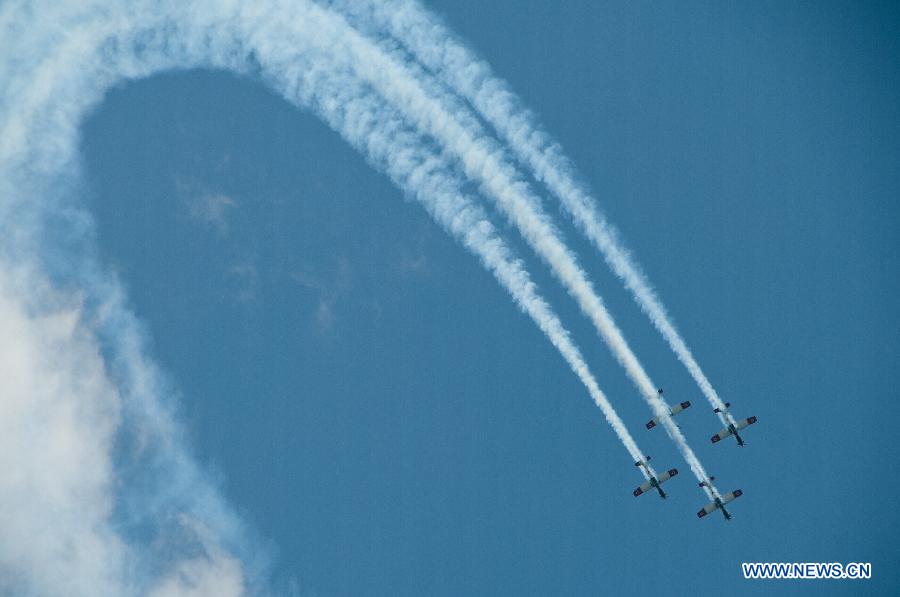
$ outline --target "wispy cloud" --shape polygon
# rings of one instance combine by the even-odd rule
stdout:
[[[406,276],[420,276],[430,273],[430,262],[428,256],[428,251],[435,228],[431,222],[425,222],[408,231],[396,249],[399,255],[396,261],[396,267],[400,274]]]
[[[38,594],[58,594],[59,587],[68,587],[70,594],[86,595],[115,591],[115,572],[125,565],[123,547],[106,525],[110,507],[109,495],[114,479],[110,452],[121,417],[121,397],[106,372],[96,341],[84,325],[84,313],[79,296],[53,293],[29,275],[31,300],[17,299],[18,281],[0,270],[0,380],[0,467],[4,472],[0,477],[0,561],[4,570],[0,577],[0,594],[19,594],[26,587]],[[9,561],[42,571],[38,576],[18,576],[8,566]]]
[[[315,266],[309,264],[297,268],[290,274],[290,278],[301,287],[315,294],[317,298],[317,304],[312,316],[313,320],[320,331],[330,331],[338,318],[337,305],[351,290],[353,286],[353,269],[348,258],[340,255],[329,267]]]
[[[188,200],[188,208],[190,217],[205,227],[212,230],[222,237],[228,236],[230,229],[229,219],[232,212],[238,204],[236,200],[224,194],[207,192]]]
[[[183,559],[149,592],[148,597],[239,597],[246,594],[246,587],[244,581],[241,563],[218,547],[209,535],[209,531],[199,523],[183,515],[179,517],[180,526],[189,529],[191,536],[197,538],[202,544],[202,552],[195,557]]]
[[[256,300],[258,296],[259,278],[259,270],[254,260],[250,259],[243,259],[230,266],[227,271],[227,275],[230,281],[233,281],[236,287],[234,294],[235,299],[240,303],[247,303]]]
[[[319,329],[323,331],[329,330],[333,327],[336,317],[334,306],[334,300],[322,297],[319,301],[318,305],[314,313],[314,319]]]
[[[177,194],[181,203],[180,207],[190,220],[207,230],[211,231],[224,238],[229,235],[233,213],[240,203],[233,197],[215,188],[215,184],[189,176],[178,175],[174,181]],[[224,164],[231,158],[228,153],[222,159]]]
[[[406,273],[413,273],[420,274],[428,271],[428,260],[427,255],[423,253],[420,253],[415,255],[404,255],[400,261],[400,271]]]

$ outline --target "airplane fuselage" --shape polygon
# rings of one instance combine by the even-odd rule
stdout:
[[[661,486],[664,482],[679,474],[678,470],[674,468],[662,473],[658,478],[645,461],[639,460],[634,465],[643,468],[647,481],[636,489],[633,493],[638,496],[652,489],[656,489],[662,499],[666,499],[667,495],[663,490]]]
[[[731,433],[735,436],[737,443],[740,447],[744,447],[744,442],[740,436],[737,429],[734,424],[729,424],[728,428]]]
[[[715,495],[711,495],[713,500],[696,513],[698,517],[702,518],[720,509],[727,522],[731,520],[732,516],[724,506],[744,494],[739,488],[735,490],[723,496]],[[706,481],[700,483],[701,487],[711,488],[711,484]]]
[[[657,490],[661,497],[666,500],[667,496],[662,489],[656,477],[650,477],[650,482],[651,486]]]
[[[721,499],[717,497],[715,501],[717,508],[721,510],[726,520],[731,520],[732,517],[725,507]]]

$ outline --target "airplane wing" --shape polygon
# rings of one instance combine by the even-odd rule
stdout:
[[[658,483],[662,484],[663,483],[678,474],[678,470],[674,468],[662,473],[658,478]]]
[[[674,416],[691,406],[690,401],[686,401],[678,404],[671,408],[671,414]]]
[[[731,430],[727,427],[721,430],[716,434],[711,437],[712,443],[716,443],[723,439],[724,439],[732,435]]]
[[[753,424],[757,422],[757,417],[753,416],[746,419],[737,422],[736,427],[739,430],[746,428],[748,426]]]
[[[715,511],[718,507],[715,501],[713,501],[704,506],[702,509],[697,512],[697,516],[701,518]]]
[[[670,416],[674,416],[691,406],[690,401],[685,401],[680,403],[675,406],[670,408]],[[660,416],[655,417],[646,424],[647,429],[651,429],[658,425],[660,421]]]
[[[742,490],[738,489],[732,492],[722,495],[722,503],[727,504],[736,499],[742,495]]]
[[[674,468],[663,473],[657,477],[657,483],[660,485],[678,474],[678,470]],[[653,486],[650,480],[647,480],[637,488],[634,490],[633,495],[636,497],[650,490]]]
[[[757,422],[757,417],[753,416],[736,422],[735,428],[739,431]],[[732,435],[730,429],[726,427],[710,438],[713,444]]]
[[[636,497],[648,491],[652,488],[650,480],[646,481],[633,491],[633,495]]]
[[[704,506],[701,510],[696,513],[698,517],[702,518],[718,509],[718,506],[714,500]],[[728,504],[742,495],[742,490],[737,489],[732,492],[722,495],[721,499],[722,505]]]

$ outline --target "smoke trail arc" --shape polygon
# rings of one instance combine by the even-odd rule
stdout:
[[[342,61],[359,77],[367,82],[419,128],[437,141],[454,157],[467,178],[479,182],[481,192],[490,198],[516,227],[538,256],[550,266],[552,272],[578,304],[638,389],[641,396],[661,422],[699,482],[708,482],[708,474],[669,413],[656,388],[604,305],[577,259],[562,240],[561,235],[541,207],[540,200],[506,157],[504,152],[448,94],[427,85],[412,63],[402,61],[402,57],[388,52],[351,28],[330,46],[336,61]],[[346,28],[343,19],[328,18],[331,27]],[[703,489],[711,495],[716,491],[711,483]]]
[[[166,70],[203,67],[256,75],[291,103],[313,110],[405,191],[422,202],[434,218],[480,259],[551,341],[588,390],[635,461],[643,455],[601,391],[576,346],[482,210],[460,191],[462,181],[391,100],[373,91],[372,80],[361,78],[352,65],[334,58],[351,32],[329,13],[309,4],[199,2],[189,7],[176,3],[31,3],[12,1],[0,7],[0,55],[18,58],[0,61],[0,216],[0,310],[23,326],[20,336],[35,335],[35,342],[60,354],[83,355],[59,383],[62,394],[77,396],[80,404],[104,406],[101,428],[79,411],[62,431],[105,473],[98,479],[38,477],[30,486],[0,485],[0,522],[6,532],[0,538],[0,562],[13,580],[0,579],[0,589],[49,594],[198,594],[236,595],[261,588],[240,521],[196,466],[161,395],[167,390],[146,353],[143,334],[117,278],[102,268],[92,251],[91,219],[77,198],[79,125],[111,86]],[[111,518],[117,497],[112,447],[115,429],[123,420],[140,427],[139,457],[161,475],[134,497],[146,510],[140,522],[157,524],[151,543],[134,542]],[[19,434],[2,434],[0,453],[23,457],[32,447]],[[23,398],[45,376],[39,357],[25,355],[30,377]],[[54,530],[49,542],[20,540],[39,520]],[[74,371],[90,362],[96,383],[84,384]],[[62,496],[52,503],[20,497],[52,488],[44,493]],[[53,270],[67,270],[66,288],[54,290]],[[63,27],[42,28],[34,21],[33,12]],[[0,354],[8,354],[13,348],[8,339],[0,342]],[[61,553],[57,545],[78,545],[74,553]],[[164,512],[168,523],[147,520]],[[58,235],[47,239],[49,221]],[[22,421],[22,412],[3,420]],[[358,51],[351,59],[366,60]],[[59,247],[43,247],[50,240]]]
[[[723,402],[700,366],[647,277],[622,242],[614,226],[609,223],[584,185],[579,182],[573,165],[550,135],[539,126],[538,120],[502,79],[494,75],[489,64],[479,59],[448,29],[415,0],[388,0],[381,2],[334,2],[340,9],[371,30],[385,32],[400,41],[415,58],[473,106],[478,112],[501,136],[523,164],[559,199],[563,208],[602,255],[606,263],[632,294],[635,301],[680,360],[712,407],[720,410],[719,417],[723,424],[734,423]]]

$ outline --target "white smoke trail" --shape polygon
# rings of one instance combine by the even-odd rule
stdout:
[[[538,120],[502,79],[493,75],[490,65],[479,59],[452,32],[415,0],[369,0],[365,2],[338,0],[341,9],[371,28],[387,32],[404,45],[425,67],[434,72],[452,89],[466,99],[508,144],[519,159],[530,168],[536,179],[544,183],[583,232],[601,253],[609,267],[624,283],[641,309],[645,313],[695,381],[711,406],[721,410],[719,417],[723,424],[734,423],[733,417],[724,410],[725,405],[704,373],[648,280],[586,189],[576,178],[575,169],[558,144],[538,124]]]
[[[490,270],[554,344],[584,384],[635,461],[643,456],[594,380],[575,345],[483,213],[459,192],[459,184],[423,139],[352,70],[333,56],[349,33],[341,21],[308,4],[200,2],[190,7],[160,2],[84,3],[10,2],[0,5],[0,218],[0,319],[6,332],[0,340],[0,356],[5,380],[0,433],[0,458],[6,466],[0,490],[0,591],[18,594],[235,595],[259,589],[258,567],[244,533],[210,482],[196,469],[167,404],[168,389],[146,354],[141,328],[129,309],[118,280],[103,270],[96,256],[90,217],[77,199],[79,125],[112,85],[174,68],[210,67],[257,74],[293,104],[311,108],[416,199]],[[150,543],[137,539],[131,530],[153,528]]]
[[[323,51],[333,51],[333,58],[367,82],[419,128],[437,140],[447,152],[455,157],[467,178],[478,181],[482,192],[495,201],[498,207],[517,227],[527,242],[550,267],[552,272],[573,297],[637,387],[641,395],[658,417],[698,480],[708,481],[707,473],[678,427],[671,418],[667,407],[657,393],[656,388],[606,309],[574,255],[562,241],[560,235],[540,206],[540,201],[506,158],[501,148],[494,143],[454,100],[452,96],[428,85],[414,63],[404,62],[398,53],[392,53],[351,29]],[[342,19],[328,18],[328,27],[347,28]]]
[[[309,90],[292,77],[299,72],[295,58],[290,70],[275,76],[271,83],[288,101],[308,103],[323,119],[379,168],[385,171],[397,185],[423,204],[435,220],[479,258],[513,297],[520,308],[534,320],[583,383],[634,460],[643,459],[642,453],[592,376],[579,351],[555,314],[537,292],[521,262],[515,260],[484,212],[461,193],[462,184],[447,168],[444,160],[430,151],[424,138],[406,131],[398,110],[386,106],[350,73],[350,64],[367,59],[366,53],[346,54],[341,41],[352,35],[328,13],[311,6],[302,22],[319,32],[329,32],[336,37],[324,37],[315,50],[343,54],[347,71],[340,73],[332,63],[328,72],[320,74],[321,79]],[[269,76],[266,64],[277,61],[277,52],[272,55],[254,46],[265,76]],[[340,94],[340,102],[334,102],[334,93]]]
[[[338,16],[314,4],[299,2],[294,10],[296,18],[288,19],[284,30],[268,31],[257,37],[246,36],[253,44],[254,57],[260,62],[263,77],[288,100],[296,104],[309,106],[378,168],[386,172],[396,184],[422,203],[433,217],[480,259],[545,334],[583,383],[634,460],[643,459],[643,455],[595,381],[581,355],[558,319],[539,295],[521,263],[514,260],[486,215],[461,193],[462,182],[456,181],[444,160],[430,151],[426,139],[405,131],[406,105],[388,102],[388,106],[381,106],[382,101],[369,87],[380,90],[392,85],[384,76],[393,74],[396,65]],[[416,82],[398,78],[392,84],[413,87]],[[324,62],[329,70],[309,75]],[[305,56],[294,55],[304,43]]]

